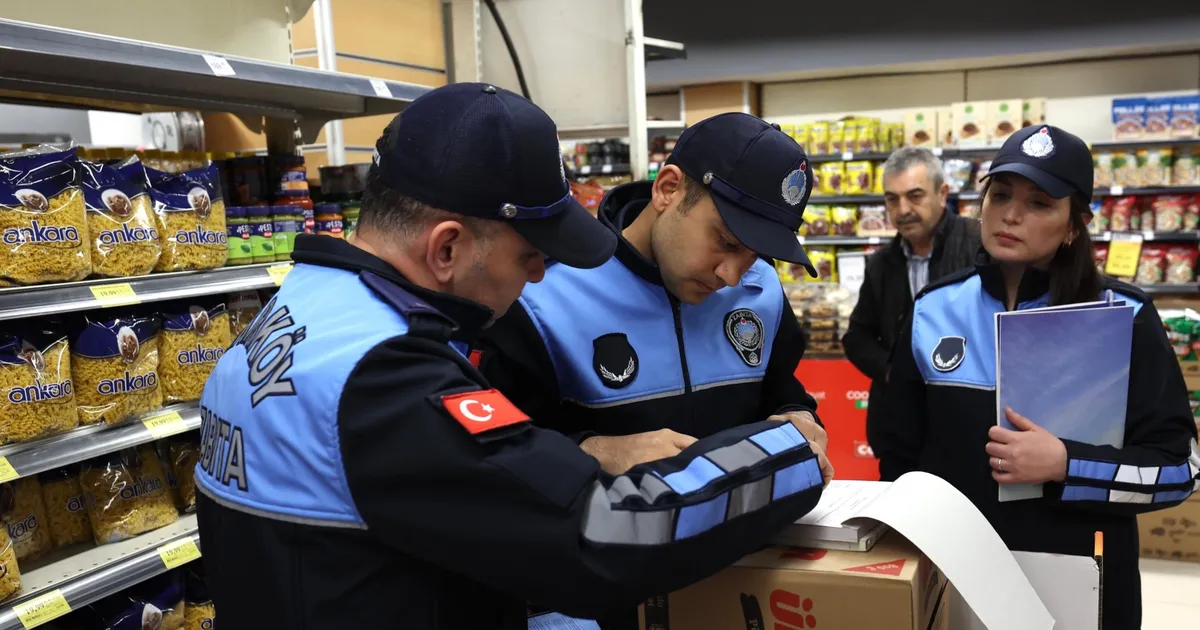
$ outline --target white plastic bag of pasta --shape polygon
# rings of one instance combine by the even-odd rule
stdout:
[[[178,520],[178,512],[169,491],[164,471],[152,446],[145,445],[137,449],[129,448],[84,462],[81,469],[80,482],[95,540],[99,545],[121,541],[170,524]]]
[[[231,345],[229,316],[224,305],[198,301],[180,301],[169,303],[163,307],[161,320],[159,373],[165,404],[199,400],[208,377],[225,351]]]
[[[83,196],[78,184],[77,160],[74,149],[63,151],[43,147],[0,156],[0,285],[20,285],[83,280],[92,270]]]
[[[75,384],[76,400],[80,424],[91,424],[103,421],[107,424],[117,424],[132,416],[159,409],[162,405],[162,391],[159,385],[159,327],[156,318],[141,316],[131,310],[107,309],[78,320],[71,341],[71,368]]]
[[[55,548],[91,541],[92,533],[85,506],[85,500],[79,482],[79,465],[74,464],[65,467],[43,472],[38,475],[41,487],[51,539]]]
[[[86,209],[93,274],[110,278],[146,275],[151,272],[160,259],[162,247],[144,176],[132,168],[133,176],[114,165],[84,161],[79,161],[80,182]]]
[[[53,322],[28,321],[20,323],[0,324],[0,394],[0,440],[6,443],[21,442],[47,437],[73,429],[79,424],[70,365],[69,344],[65,332]]]
[[[134,162],[121,167],[123,171],[136,173],[141,168],[147,182],[162,246],[162,252],[155,271],[175,271],[218,268],[224,265],[228,254],[225,209],[217,167],[213,165],[176,174],[165,173]]]

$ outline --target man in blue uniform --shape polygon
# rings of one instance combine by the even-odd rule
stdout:
[[[196,469],[200,531],[208,580],[225,629],[286,628],[525,629],[528,603],[585,618],[702,579],[763,544],[770,534],[806,513],[819,499],[822,478],[815,455],[803,435],[789,422],[763,421],[714,435],[673,456],[610,475],[568,438],[539,428],[490,384],[466,359],[479,332],[545,272],[543,254],[570,266],[595,267],[611,257],[615,238],[572,200],[561,166],[555,127],[543,111],[519,96],[490,86],[467,83],[439,88],[418,99],[385,130],[370,171],[358,230],[349,242],[314,235],[297,238],[294,268],[278,292],[218,363],[204,391],[201,457]]]
[[[749,114],[729,113],[706,119],[684,131],[657,179],[618,186],[602,201],[598,219],[619,239],[615,257],[594,270],[552,264],[543,283],[528,286],[515,307],[485,335],[477,360],[488,379],[535,420],[570,436],[614,475],[641,462],[676,454],[696,438],[768,417],[791,420],[822,450],[826,436],[815,418],[816,403],[794,375],[806,344],[774,268],[762,256],[799,264],[817,275],[796,236],[814,178],[801,146],[773,125]],[[820,455],[827,477],[833,471]]]

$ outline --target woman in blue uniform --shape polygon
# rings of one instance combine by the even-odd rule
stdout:
[[[943,477],[971,499],[1012,550],[1091,556],[1096,530],[1104,533],[1105,548],[1103,614],[1105,630],[1140,628],[1141,602],[1136,514],[1177,505],[1194,491],[1200,467],[1195,428],[1182,375],[1154,305],[1140,289],[1105,277],[1095,268],[1088,231],[1093,174],[1091,153],[1084,141],[1054,126],[1029,127],[1011,136],[993,160],[985,185],[981,218],[984,249],[976,266],[927,287],[916,300],[910,322],[893,351],[886,408],[890,421],[873,449],[880,459],[881,477],[886,481],[917,469]],[[1006,408],[1006,415],[1017,431],[997,426],[995,313],[1006,311],[1096,301],[1109,290],[1135,309],[1123,448],[1093,445],[1058,438],[1037,425],[1042,418],[1025,418]],[[1042,498],[1000,503],[997,484],[1044,483]]]

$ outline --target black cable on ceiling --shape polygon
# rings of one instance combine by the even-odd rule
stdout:
[[[531,95],[526,82],[522,66],[508,31],[493,0],[484,0],[492,16],[505,43],[507,49],[512,60],[522,93],[525,98],[532,101]]]

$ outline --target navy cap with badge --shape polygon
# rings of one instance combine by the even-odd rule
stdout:
[[[416,99],[388,125],[376,144],[373,168],[389,188],[436,208],[467,216],[505,221],[545,255],[570,267],[594,268],[609,260],[616,248],[616,235],[603,225],[573,198],[565,174],[555,124],[543,110],[516,93],[482,83],[456,83],[433,90]]]
[[[989,171],[983,179],[1001,173],[1008,172],[1026,177],[1052,197],[1058,199],[1064,198],[1078,192],[1091,199],[1093,192],[1094,171],[1092,154],[1086,143],[1078,137],[1057,127],[1046,125],[1034,125],[1020,130],[1009,137],[993,159]]]
[[[799,242],[797,232],[803,221],[802,215],[812,188],[812,173],[806,152],[777,126],[745,113],[724,113],[704,120],[686,129],[679,138],[667,163],[676,165],[692,179],[705,185],[725,223],[741,243],[760,255],[805,266],[812,277],[817,277],[817,272]]]

